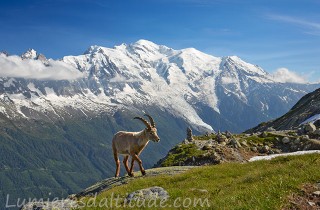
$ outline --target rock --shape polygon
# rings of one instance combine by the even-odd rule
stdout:
[[[193,142],[194,141],[191,128],[189,126],[187,129],[187,139],[189,142]]]
[[[317,204],[315,203],[310,201],[306,202],[311,206],[315,206]]]
[[[305,132],[308,133],[312,133],[316,131],[317,130],[316,126],[312,123],[309,123],[305,125],[304,128]]]
[[[320,197],[320,191],[316,191],[312,193],[312,195]]]
[[[252,146],[251,151],[255,152],[259,152],[258,151],[257,147],[253,147]]]
[[[269,150],[268,153],[270,155],[274,154],[276,153],[272,150]]]
[[[277,131],[272,127],[270,127],[265,131],[270,132]]]
[[[226,136],[222,135],[219,131],[216,137],[216,141],[220,143],[222,142],[226,142],[228,140]]]
[[[221,142],[220,145],[225,146],[228,144],[225,142]]]
[[[245,147],[248,147],[247,141],[245,140],[243,141],[241,141],[240,144]]]
[[[274,154],[281,154],[283,152],[279,149],[273,149],[272,152],[273,150]]]
[[[204,145],[202,148],[202,150],[210,150],[212,147],[208,145]]]
[[[30,202],[24,205],[21,209],[24,210],[33,210],[52,209],[69,210],[74,209],[78,207],[78,202],[73,200],[67,199],[63,200],[55,200],[51,202],[46,201],[40,202]]]
[[[310,139],[309,135],[303,135],[302,137],[301,135],[301,140],[305,142],[306,141],[310,140]]]
[[[300,138],[296,138],[294,141],[294,144],[299,144],[301,142]]]
[[[293,144],[293,145],[290,146],[290,149],[293,151],[297,151],[298,149],[298,147],[297,146]]]
[[[190,142],[186,139],[181,142],[183,144],[189,144]]]
[[[268,152],[270,148],[269,146],[265,145],[266,146],[262,146],[260,149],[260,152],[263,153],[268,153]]]
[[[283,145],[284,144],[288,144],[290,141],[289,137],[284,137],[282,140]]]
[[[168,192],[161,187],[156,186],[148,188],[139,190],[138,190],[129,194],[126,198],[127,203],[130,203],[133,199],[133,201],[142,200],[155,200],[159,199],[161,200],[165,200],[169,198],[169,196]]]
[[[232,138],[229,143],[231,145],[235,148],[241,148],[241,145],[236,139]]]
[[[265,138],[269,135],[268,134],[267,132],[263,132],[260,136],[263,138]]]
[[[228,138],[232,138],[232,133],[230,131],[226,131],[225,134],[226,137]]]

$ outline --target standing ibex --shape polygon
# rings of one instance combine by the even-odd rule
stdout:
[[[150,139],[155,142],[161,141],[157,134],[157,130],[155,126],[155,123],[153,119],[150,115],[144,114],[150,119],[150,123],[144,119],[140,117],[134,117],[134,119],[140,120],[145,124],[146,128],[139,132],[134,132],[120,131],[114,135],[112,142],[113,153],[116,164],[116,170],[115,177],[118,177],[120,172],[120,162],[118,157],[118,153],[124,155],[124,159],[123,162],[126,170],[129,176],[134,176],[133,171],[134,161],[138,162],[142,175],[145,175],[145,171],[142,165],[142,162],[139,156],[142,151],[148,143]],[[132,157],[130,170],[128,166],[128,162],[129,155]]]

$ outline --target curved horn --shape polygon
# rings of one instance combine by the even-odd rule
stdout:
[[[151,130],[151,125],[148,123],[149,122],[144,119],[140,117],[134,117],[134,119],[138,119],[142,121],[149,130]]]
[[[156,127],[155,123],[153,119],[150,115],[146,114],[143,114],[148,117],[150,121],[152,127]]]

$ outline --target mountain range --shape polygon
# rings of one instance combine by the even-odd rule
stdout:
[[[221,130],[228,130],[232,132],[241,132],[263,122],[280,116],[285,113],[304,95],[320,87],[320,84],[302,84],[281,82],[260,67],[246,62],[236,56],[216,57],[204,53],[192,48],[177,50],[145,40],[141,40],[128,45],[124,44],[110,48],[98,46],[91,46],[80,56],[66,56],[58,60],[49,59],[32,49],[20,56],[10,56],[4,53],[0,53],[0,152],[1,156],[0,167],[0,191],[4,199],[8,193],[14,196],[49,196],[65,196],[115,173],[110,144],[113,134],[119,130],[140,130],[144,128],[142,124],[133,120],[133,117],[147,113],[153,116],[156,122],[161,140],[160,144],[150,144],[142,154],[142,159],[147,167],[151,166],[167,153],[170,148],[185,137],[185,129],[189,126],[197,133],[211,132]]]

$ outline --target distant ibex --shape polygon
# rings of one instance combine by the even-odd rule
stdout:
[[[146,174],[145,170],[142,165],[142,162],[139,156],[147,144],[151,140],[155,142],[159,142],[160,138],[158,137],[157,130],[155,126],[155,123],[153,119],[150,115],[144,114],[150,119],[150,123],[144,119],[140,117],[134,117],[134,119],[140,120],[145,124],[146,128],[139,132],[134,132],[120,131],[115,134],[112,140],[112,145],[113,153],[116,164],[116,170],[115,177],[118,177],[120,172],[120,162],[118,156],[118,154],[124,155],[124,159],[123,162],[126,170],[129,176],[134,176],[133,171],[134,161],[138,162],[142,175]],[[131,162],[131,166],[129,170],[128,163],[128,159],[130,155],[132,159]]]

